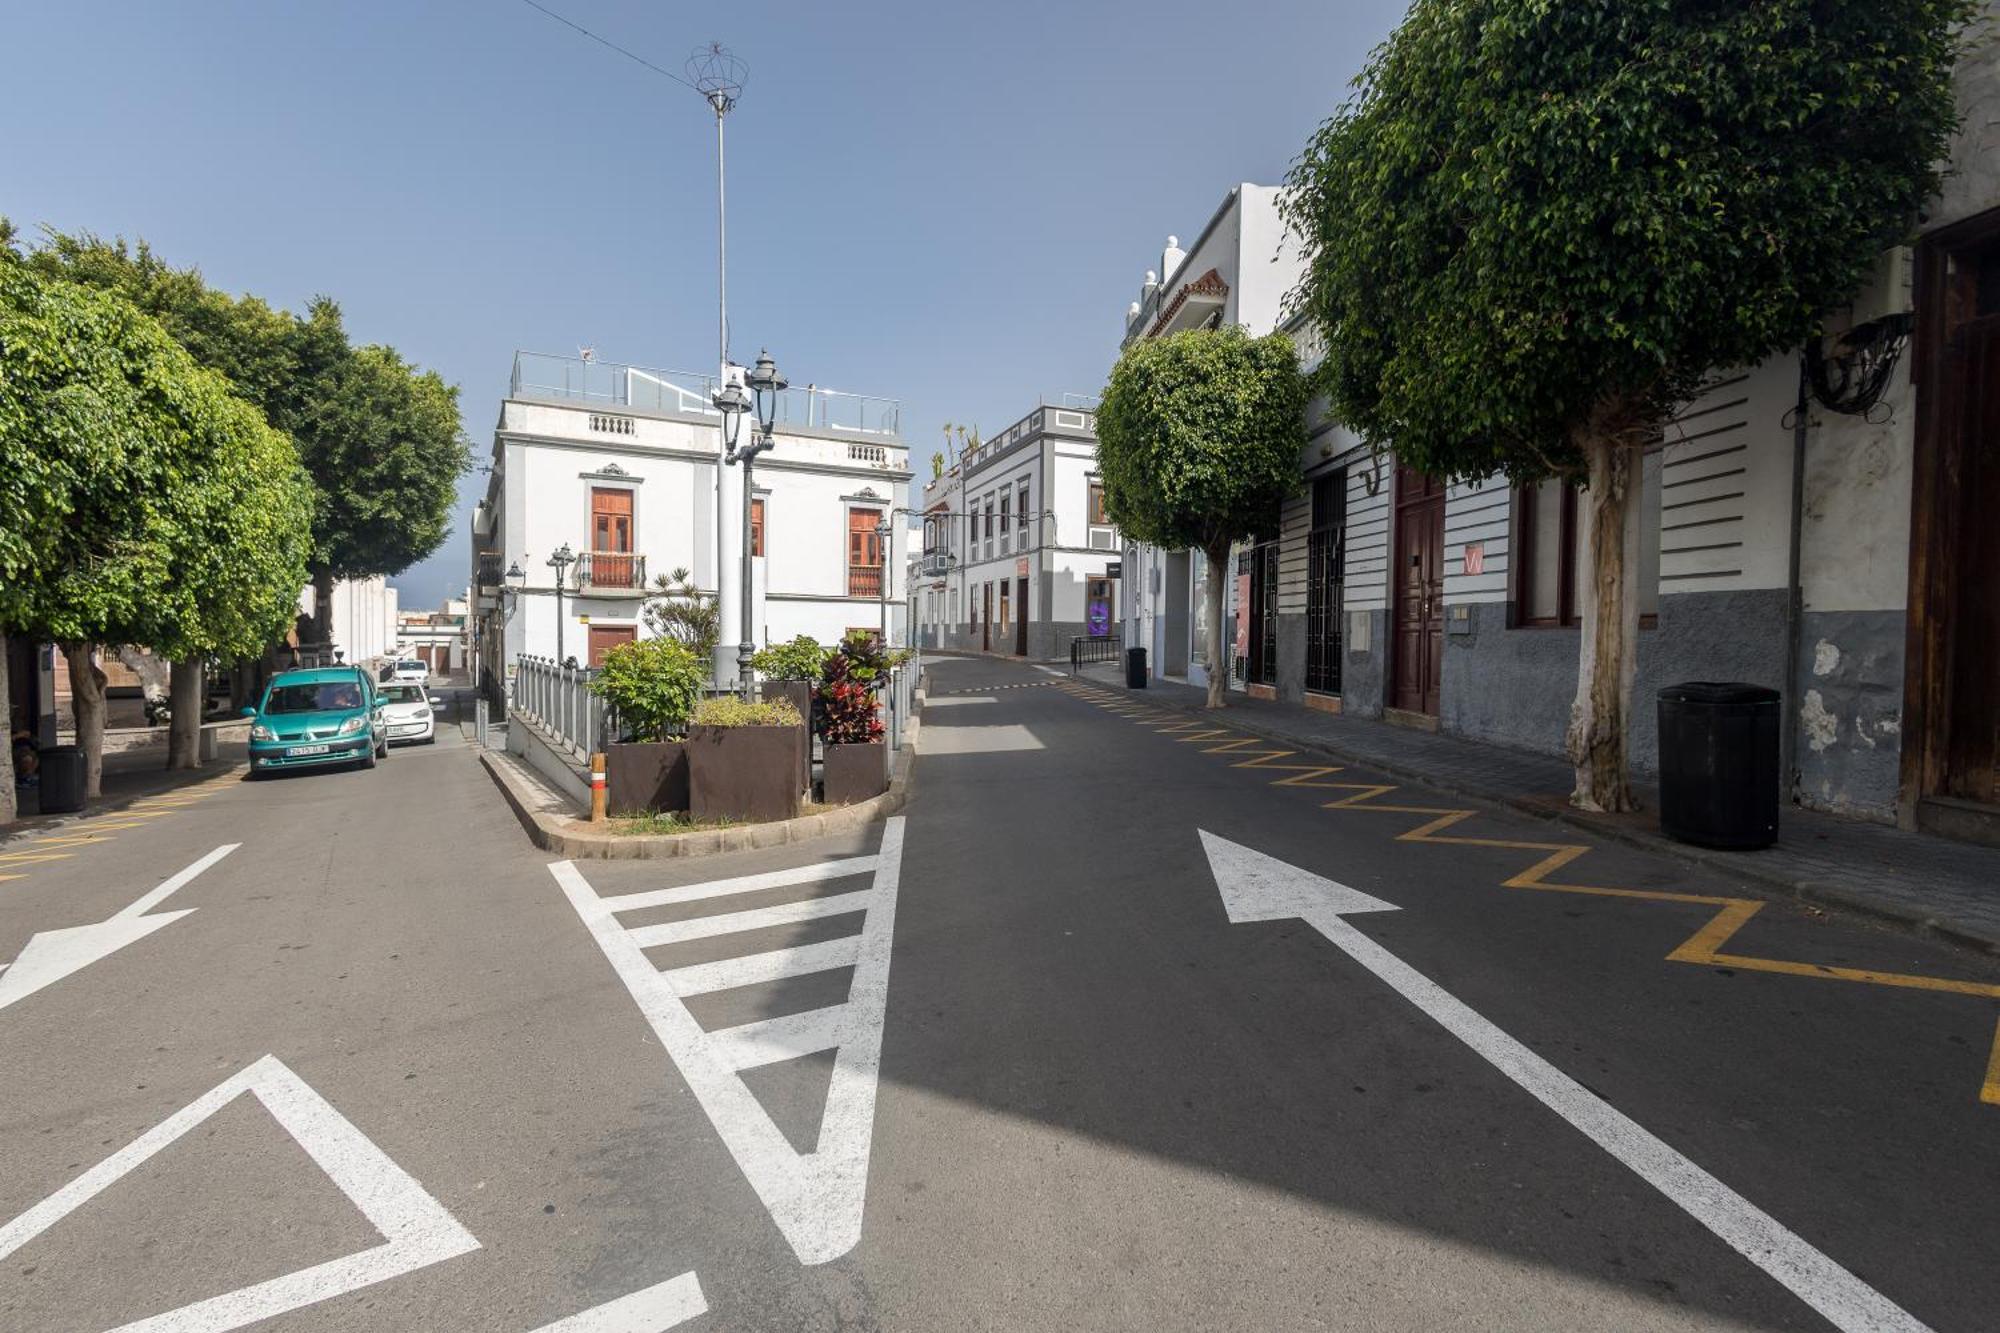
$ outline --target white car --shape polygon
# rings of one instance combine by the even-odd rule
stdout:
[[[413,682],[424,684],[428,682],[429,668],[427,663],[417,658],[398,658],[391,665],[387,680],[399,682]]]
[[[433,743],[435,739],[434,705],[443,703],[439,697],[428,693],[422,684],[394,681],[380,686],[379,691],[385,702],[383,710],[387,741],[392,744],[403,743]]]

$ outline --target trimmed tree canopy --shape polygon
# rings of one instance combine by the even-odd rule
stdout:
[[[1306,392],[1293,343],[1281,333],[1252,339],[1240,327],[1193,330],[1132,344],[1114,367],[1097,412],[1098,462],[1108,517],[1130,538],[1168,549],[1199,548],[1211,565],[1204,612],[1209,668],[1208,705],[1223,707],[1226,676],[1222,622],[1224,578],[1231,546],[1238,538],[1275,531],[1281,503],[1299,489]]]
[[[1274,527],[1280,504],[1298,489],[1306,392],[1291,339],[1279,333],[1256,339],[1233,327],[1217,330],[1192,330],[1131,345],[1114,367],[1097,412],[1098,462],[1108,515],[1126,536],[1167,549],[1225,550],[1235,540]]]
[[[1290,176],[1284,209],[1307,246],[1303,304],[1330,336],[1319,378],[1338,416],[1410,463],[1439,474],[1528,476],[1581,469],[1577,438],[1597,420],[1657,422],[1712,369],[1752,363],[1799,342],[1859,287],[1877,251],[1906,237],[1937,176],[1955,114],[1949,77],[1963,0],[1620,0],[1420,0],[1364,72],[1358,95],[1316,134]]]

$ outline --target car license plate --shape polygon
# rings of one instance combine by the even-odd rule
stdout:
[[[285,753],[287,757],[298,757],[330,753],[330,746],[326,744],[310,745],[287,747]]]

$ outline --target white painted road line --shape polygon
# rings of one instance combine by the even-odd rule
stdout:
[[[1344,913],[1399,910],[1389,903],[1201,830],[1200,837],[1231,923],[1302,919],[1441,1026],[1845,1333],[1928,1333],[1927,1326],[1634,1121],[1346,922]]]
[[[592,898],[593,910],[607,915],[768,889],[798,886],[873,872],[877,869],[877,856],[863,856],[808,865],[795,870],[776,871],[605,898]]]
[[[1027,727],[1017,724],[971,726],[941,726],[925,729],[924,749],[926,754],[960,755],[969,754],[1038,751],[1047,748]]]
[[[689,1272],[668,1281],[540,1327],[532,1333],[662,1333],[706,1312],[708,1308],[695,1273]]]
[[[737,1072],[838,1047],[842,1038],[844,1006],[838,1005],[794,1014],[790,1014],[709,1032],[710,1045],[719,1061]]]
[[[762,908],[630,928],[629,934],[642,949],[797,923],[866,910],[872,898],[872,892],[857,891]]]
[[[855,965],[860,956],[861,936],[852,936],[804,946],[770,951],[674,969],[661,974],[677,996],[684,998],[750,985],[761,984]]]
[[[480,1243],[407,1173],[283,1063],[269,1054],[205,1094],[0,1229],[0,1260],[7,1257],[245,1093],[254,1095],[386,1239],[378,1246],[124,1325],[113,1333],[220,1333],[274,1317],[478,1249]]]
[[[37,933],[28,940],[17,957],[0,974],[0,1010],[7,1007],[190,914],[195,908],[149,916],[144,914],[240,846],[234,843],[222,845],[166,880],[103,922]]]
[[[632,894],[602,900],[571,861],[548,867],[643,1013],[800,1262],[818,1265],[842,1256],[858,1243],[862,1227],[905,822],[900,815],[887,820],[874,866],[872,897],[858,940],[843,941],[855,970],[847,999],[832,1019],[800,1016],[794,1029],[756,1024],[709,1034],[696,1021],[672,986],[615,918],[615,912],[663,900],[656,894]],[[815,1050],[838,1049],[814,1152],[798,1153],[737,1074],[786,1041],[813,1041]],[[746,879],[763,888],[819,881],[855,871],[822,865],[729,881],[721,892],[744,892]],[[683,895],[716,886],[696,885],[663,892]],[[832,1043],[817,1029],[828,1022],[835,1030]],[[710,895],[698,891],[682,901]]]
[[[997,702],[996,697],[971,695],[932,698],[926,701],[926,710],[933,708],[945,708],[972,705],[989,705]]]

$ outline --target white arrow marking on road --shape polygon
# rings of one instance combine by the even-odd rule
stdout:
[[[538,1328],[532,1333],[661,1333],[706,1312],[708,1308],[695,1273],[689,1272],[670,1280]]]
[[[1929,1333],[1925,1325],[1687,1158],[1342,919],[1348,913],[1395,910],[1397,906],[1204,831],[1199,833],[1231,923],[1302,919],[1534,1097],[1562,1117],[1734,1249],[1846,1333]]]
[[[0,1229],[0,1261],[9,1256],[246,1092],[255,1096],[386,1239],[378,1246],[121,1326],[112,1333],[221,1333],[283,1314],[478,1249],[480,1243],[406,1172],[282,1062],[269,1054],[199,1098]]]
[[[38,933],[31,937],[16,958],[0,975],[0,1010],[191,913],[195,908],[149,916],[143,915],[241,845],[226,843],[166,880],[104,922]]]
[[[551,872],[641,1009],[767,1210],[803,1264],[820,1264],[841,1256],[858,1244],[863,1218],[903,835],[903,818],[888,819],[877,855],[626,895],[600,897],[572,862],[552,863]],[[626,927],[616,919],[619,913],[820,882],[873,871],[871,889],[813,901],[866,912],[859,935],[661,971],[642,951],[662,943],[760,929],[780,920],[809,919],[820,907],[755,908],[666,926]],[[854,968],[848,998],[842,1004],[711,1031],[704,1030],[683,1003],[684,997],[844,967]],[[837,1052],[815,1150],[797,1153],[740,1077],[743,1070],[826,1050]]]

